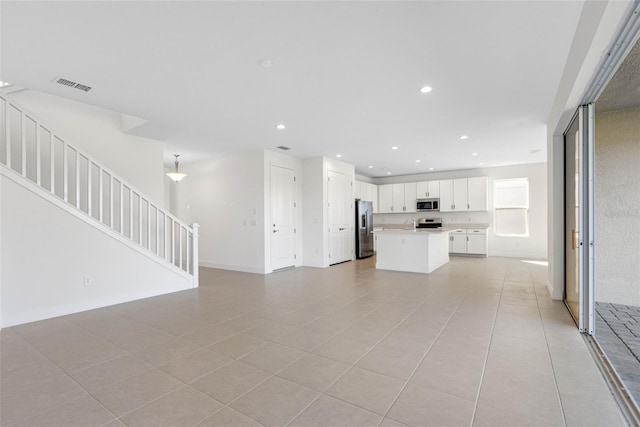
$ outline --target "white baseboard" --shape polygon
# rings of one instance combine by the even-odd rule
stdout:
[[[235,271],[248,273],[259,274],[265,274],[269,273],[263,268],[258,268],[241,266],[233,265],[221,264],[200,260],[199,262],[199,266],[203,267]]]

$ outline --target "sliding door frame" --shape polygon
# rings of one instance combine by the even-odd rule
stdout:
[[[595,332],[594,297],[594,254],[595,250],[594,229],[594,103],[579,106],[564,135],[565,152],[566,154],[566,139],[570,128],[578,121],[578,173],[579,177],[578,184],[578,289],[578,314],[576,319],[570,308],[569,309],[581,332],[592,336]],[[565,228],[566,226],[566,216],[573,213],[565,212]],[[565,304],[566,300],[566,273],[565,275]],[[565,248],[569,242],[565,241]],[[567,179],[565,170],[565,180]]]

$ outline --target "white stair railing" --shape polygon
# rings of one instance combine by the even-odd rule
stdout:
[[[61,138],[16,104],[0,96],[0,164],[46,191],[57,198],[93,219],[97,224],[108,228],[177,269],[193,277],[194,286],[198,286],[198,224],[189,226],[159,206],[139,191],[86,154],[81,152]]]

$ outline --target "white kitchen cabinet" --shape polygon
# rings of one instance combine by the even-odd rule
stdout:
[[[364,194],[366,194],[366,183],[359,181],[355,180],[354,193],[354,198],[357,199],[365,200]]]
[[[417,188],[417,183],[413,182],[414,183],[404,183],[404,201],[403,212],[416,212]]]
[[[468,211],[468,179],[465,178],[461,179],[453,179],[453,211],[457,212],[460,211]]]
[[[465,230],[457,230],[450,233],[450,250],[449,248],[450,253],[467,253],[467,236]]]
[[[393,213],[416,212],[416,183],[401,183],[399,184],[385,184],[378,186],[378,207],[377,212],[374,207],[374,212],[385,213]]]
[[[440,181],[423,181],[417,183],[417,199],[426,198],[440,198]]]
[[[487,229],[458,229],[450,233],[450,253],[461,254],[484,255],[485,257],[488,253]]]
[[[446,212],[475,211],[488,211],[488,177],[478,177],[476,178],[466,178],[450,180],[443,180],[439,182],[440,186],[440,212]]]
[[[480,235],[471,235],[467,234],[467,253],[470,254],[487,255],[487,236],[482,234]]]
[[[354,194],[355,198],[365,201],[371,201],[373,206],[373,213],[379,213],[378,206],[378,187],[377,185],[361,181],[356,181],[355,184]]]
[[[399,213],[405,211],[405,197],[404,199],[405,191],[405,184],[392,184],[392,195],[393,205],[392,212]]]
[[[476,177],[474,178],[468,178],[468,211],[488,211],[488,177]]]
[[[366,200],[372,201],[373,207],[373,213],[378,213],[378,186],[374,184],[367,183],[366,186]]]
[[[394,200],[393,199],[393,184],[384,184],[378,186],[378,209],[380,213],[392,213]]]
[[[454,187],[453,180],[442,180],[439,182],[440,198],[440,212],[452,212],[454,203]]]

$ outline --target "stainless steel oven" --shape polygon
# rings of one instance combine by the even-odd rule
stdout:
[[[431,198],[427,199],[418,199],[416,209],[417,207],[417,211],[439,211],[439,199],[437,198]]]

